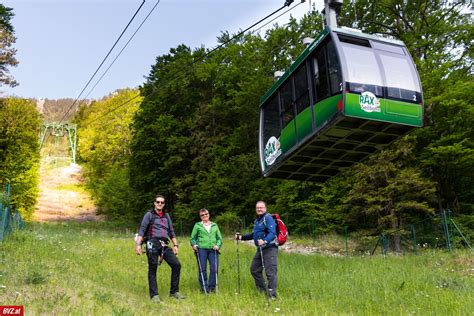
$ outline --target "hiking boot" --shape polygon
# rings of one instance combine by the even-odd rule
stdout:
[[[174,292],[176,293],[172,293],[171,292],[170,297],[180,300],[178,299],[185,299],[186,297],[185,295],[178,292]]]
[[[275,299],[276,301],[276,292],[272,290],[274,289],[268,289],[268,295],[270,299],[274,301]]]
[[[160,296],[156,295],[151,298],[152,302],[158,304],[162,303],[162,302],[159,297]]]

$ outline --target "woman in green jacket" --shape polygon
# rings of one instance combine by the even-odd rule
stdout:
[[[202,221],[196,223],[192,231],[190,243],[198,258],[200,271],[198,277],[201,288],[205,293],[211,293],[216,291],[218,267],[218,257],[219,251],[222,245],[222,236],[217,224],[210,221],[210,215],[207,209],[204,208],[199,211],[199,215]],[[209,261],[210,269],[209,279],[207,276],[207,261]]]

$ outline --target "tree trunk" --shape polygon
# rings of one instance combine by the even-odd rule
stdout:
[[[396,231],[399,227],[399,221],[398,217],[395,213],[393,209],[393,208],[390,207],[391,224],[391,228]],[[398,233],[393,236],[393,244],[395,252],[399,253],[401,250],[400,244],[401,238],[399,233]]]

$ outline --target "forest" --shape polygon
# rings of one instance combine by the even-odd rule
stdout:
[[[322,29],[321,13],[314,10],[299,21],[293,19],[286,25],[275,25],[264,33],[252,32],[236,37],[228,32],[222,32],[217,39],[218,43],[230,42],[210,54],[211,48],[191,48],[184,43],[157,57],[139,90],[124,88],[102,99],[82,104],[72,120],[78,125],[78,163],[85,165],[87,184],[101,212],[110,219],[136,226],[158,192],[164,194],[175,223],[187,232],[197,219],[197,210],[207,207],[227,233],[251,223],[256,200],[267,200],[269,210],[282,215],[292,233],[308,233],[315,227],[322,233],[338,231],[345,227],[350,231],[370,235],[397,229],[449,209],[466,232],[474,231],[473,173],[474,159],[473,130],[474,122],[472,66],[473,51],[471,43],[473,36],[472,16],[462,2],[441,1],[359,0],[354,7],[346,3],[341,10],[338,23],[372,33],[402,40],[410,51],[421,79],[425,102],[424,125],[363,162],[324,183],[317,183],[261,178],[257,150],[259,100],[272,84],[274,71],[287,69],[303,49],[302,38],[315,37]],[[0,178],[21,185],[25,181],[29,187],[18,191],[18,203],[24,205],[24,214],[31,214],[39,155],[32,139],[38,130],[40,115],[27,100],[2,99],[0,105]],[[29,121],[11,122],[19,115],[24,112]]]

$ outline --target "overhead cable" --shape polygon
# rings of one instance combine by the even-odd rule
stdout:
[[[131,41],[152,13],[160,2],[160,0],[158,0],[156,3],[145,18],[132,35],[121,50],[101,76],[95,84],[88,93],[83,99],[78,106],[79,107],[87,98],[95,88],[109,70]]]
[[[138,13],[141,9],[145,2],[145,0],[143,0],[143,1],[130,20],[124,29],[111,48],[98,67],[93,74],[80,93],[68,109],[62,118],[59,123],[61,123],[67,116],[67,115],[73,107],[77,102],[80,97],[86,89],[97,73],[108,57],[119,41],[127,29]]]
[[[169,84],[180,78],[182,74],[185,74],[190,65],[191,66],[201,61],[206,57],[215,52],[216,50],[221,48],[236,38],[240,36],[253,27],[257,25],[280,11],[291,4],[294,0],[287,0],[283,6],[252,25],[231,38],[220,45],[216,47],[207,53],[191,63],[192,64],[187,66],[179,69],[175,72],[176,76],[167,81],[167,84]],[[89,122],[89,124],[115,111],[119,108],[129,103],[133,100],[139,96],[135,96],[125,101],[116,107],[100,116]],[[282,14],[280,14],[277,18],[286,13],[292,10],[305,1],[306,0],[301,0],[301,2],[286,11]],[[148,97],[152,95],[159,90],[155,90],[148,94]],[[261,27],[256,30],[257,32]],[[269,22],[271,22],[276,19],[274,19]],[[153,86],[152,89],[156,89]],[[267,22],[264,26],[268,24]]]

